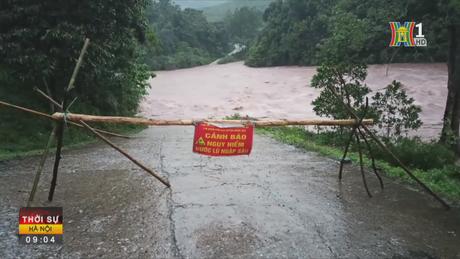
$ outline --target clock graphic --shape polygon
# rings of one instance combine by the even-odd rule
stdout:
[[[22,207],[19,212],[19,244],[63,244],[63,211],[62,207]]]

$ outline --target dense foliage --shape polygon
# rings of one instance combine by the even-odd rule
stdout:
[[[53,97],[58,100],[62,99],[63,88],[67,85],[85,37],[91,38],[91,44],[77,80],[76,94],[79,98],[79,103],[84,103],[107,113],[131,113],[136,111],[138,100],[144,92],[146,86],[144,81],[148,78],[144,67],[138,61],[138,39],[144,40],[144,27],[145,23],[143,14],[147,1],[123,2],[113,1],[67,1],[59,5],[48,1],[32,4],[28,2],[7,1],[2,8],[0,35],[0,68],[14,78],[14,82],[10,82],[9,87],[17,89],[21,88],[23,92],[30,93],[34,86],[44,89],[48,86]]]
[[[256,37],[262,25],[262,12],[255,8],[243,7],[227,12],[219,22],[208,22],[202,11],[188,8],[182,9],[170,0],[159,0],[152,3],[147,12],[150,28],[156,36],[155,40],[156,44],[151,45],[146,48],[145,61],[152,70],[166,70],[180,68],[185,68],[209,63],[224,56],[232,50],[234,44],[238,44],[249,45]]]
[[[72,112],[82,112],[125,115],[136,113],[139,99],[145,92],[148,75],[147,67],[140,62],[140,42],[145,42],[145,9],[148,4],[147,0],[132,1],[98,0],[85,1],[71,0],[63,2],[49,1],[16,1],[8,0],[1,3],[0,25],[0,96],[5,100],[28,107],[50,111],[48,102],[33,92],[32,88],[37,87],[50,94],[55,100],[62,100],[63,92],[68,83],[85,38],[90,38],[91,43],[77,79],[72,98],[78,97],[76,104],[72,106]],[[3,109],[0,112],[2,143],[2,148],[8,146],[15,147],[19,140],[43,145],[38,140],[45,136],[45,132],[49,132],[50,123],[37,118]]]
[[[330,43],[336,40],[346,41],[352,44],[343,46],[355,51],[355,58],[360,58],[363,63],[375,63],[427,61],[441,61],[446,60],[446,27],[445,19],[443,19],[443,2],[424,0],[383,1],[379,0],[370,0],[366,1],[354,0],[323,1],[319,0],[277,0],[268,7],[264,14],[264,20],[267,25],[251,49],[246,63],[251,66],[298,65],[309,65],[321,63],[321,50],[329,49]],[[388,22],[393,21],[414,21],[423,22],[425,36],[429,41],[428,48],[389,48],[391,34]]]
[[[310,0],[297,1],[293,0],[283,1],[278,1],[272,2],[265,12],[263,18],[266,25],[255,43],[250,50],[249,56],[246,63],[251,66],[268,66],[298,64],[308,65],[316,63],[315,56],[316,45],[327,36],[327,22],[328,12],[331,12],[331,1],[308,1]]]

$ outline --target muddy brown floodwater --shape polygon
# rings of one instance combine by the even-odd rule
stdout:
[[[368,198],[362,185],[359,171],[354,165],[347,165],[342,183],[337,180],[338,165],[337,161],[278,142],[266,136],[255,135],[253,153],[249,156],[217,158],[200,156],[192,152],[193,127],[150,127],[129,140],[113,139],[116,143],[170,181],[173,189],[168,190],[160,183],[104,144],[94,144],[64,152],[54,202],[46,202],[52,166],[52,158],[47,163],[34,206],[64,206],[64,245],[20,246],[17,239],[19,207],[25,204],[39,156],[0,162],[0,258],[261,258],[460,258],[460,211],[458,206],[447,212],[435,201],[417,188],[384,178],[385,190],[381,191],[375,178],[368,173],[368,181],[374,197]],[[193,105],[180,104],[180,100],[195,100],[201,91],[189,89],[177,92],[177,104],[167,109],[152,101],[174,99],[167,83],[160,90],[155,85],[144,106],[144,112],[165,113],[162,117],[208,117],[201,109],[222,103],[213,115],[219,117],[234,111],[233,107],[218,97],[235,90],[228,84],[224,91],[210,92],[203,96],[196,111],[190,110]],[[303,80],[300,72],[309,68],[286,68],[287,76],[281,68],[273,68],[271,80],[282,77],[279,81]],[[268,96],[260,103],[279,105],[279,117],[292,110],[301,106],[292,100],[285,105],[273,94],[273,103]],[[172,89],[181,79],[181,73],[191,73],[187,71],[161,72],[153,84],[167,73]],[[202,73],[215,67],[207,66],[194,69],[201,72],[201,80],[206,84],[206,77],[215,77],[215,73]],[[251,102],[237,101],[236,106],[248,105],[239,110],[249,109]],[[221,67],[247,70],[237,63]],[[298,86],[298,96],[305,97],[304,88]],[[272,116],[256,112],[250,116]],[[295,116],[304,117],[303,109]],[[250,88],[252,84],[247,84],[240,89]],[[197,83],[189,80],[191,86]]]
[[[147,117],[158,118],[220,118],[238,113],[242,115],[259,118],[284,118],[293,119],[316,118],[311,103],[319,94],[319,90],[310,87],[310,82],[316,71],[316,67],[287,67],[253,68],[244,66],[242,61],[223,65],[211,65],[172,71],[163,71],[157,72],[157,77],[150,80],[151,88],[141,107],[141,114]],[[415,134],[427,138],[437,137],[440,132],[447,94],[447,66],[443,64],[391,64],[386,77],[387,65],[369,65],[368,70],[367,85],[374,91],[380,90],[395,80],[402,82],[409,95],[415,99],[415,103],[422,107],[421,118],[424,124]]]

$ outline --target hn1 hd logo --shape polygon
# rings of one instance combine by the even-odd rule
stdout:
[[[401,45],[405,47],[427,47],[427,41],[423,33],[423,27],[422,23],[409,22],[405,22],[402,24],[399,22],[390,22],[390,26],[392,34],[390,45],[390,47],[400,47]],[[417,28],[417,33],[414,38],[414,29]]]

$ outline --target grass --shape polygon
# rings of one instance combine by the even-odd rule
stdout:
[[[290,144],[305,150],[317,152],[325,156],[338,160],[340,160],[343,154],[343,145],[340,145],[340,141],[335,142],[339,144],[325,144],[324,135],[312,133],[298,127],[279,127],[275,128],[265,128],[257,129],[258,133],[268,135],[284,143]],[[427,185],[435,192],[440,194],[448,199],[456,202],[460,201],[460,168],[454,164],[447,164],[439,168],[433,168],[425,170],[413,167],[411,168],[414,175]],[[376,159],[376,165],[392,179],[398,179],[411,184],[416,184],[401,168],[381,159]],[[359,160],[359,156],[357,152],[349,152],[348,158],[356,164]],[[363,161],[367,168],[371,166],[371,161],[366,155]],[[374,147],[374,152],[379,152]]]

